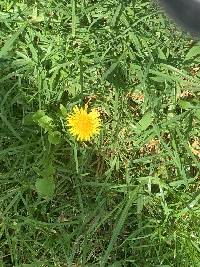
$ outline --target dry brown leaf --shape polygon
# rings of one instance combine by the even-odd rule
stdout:
[[[159,153],[159,151],[160,141],[157,139],[152,139],[140,149],[140,152],[144,153],[153,154]]]

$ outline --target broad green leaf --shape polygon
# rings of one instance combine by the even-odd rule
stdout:
[[[37,179],[36,184],[35,183],[37,193],[41,196],[45,198],[52,198],[54,193],[55,188],[55,184],[53,178],[53,177],[49,176],[51,177],[45,178],[43,178]]]
[[[63,117],[67,117],[67,115],[68,113],[66,108],[61,104],[60,105],[60,110],[63,116]]]
[[[36,122],[38,122],[38,120],[44,116],[45,116],[45,112],[42,110],[38,110],[33,116],[33,120]]]
[[[52,176],[55,174],[55,169],[51,162],[47,162],[49,161],[42,163],[44,164],[44,168],[43,170],[38,172],[38,174],[42,176],[44,178]]]
[[[61,137],[61,133],[58,131],[50,131],[48,134],[48,139],[50,143],[55,145],[60,143]]]
[[[190,60],[198,56],[199,54],[200,56],[200,45],[195,45],[197,46],[192,47],[186,55],[185,57],[185,61],[188,60]]]
[[[44,131],[50,131],[53,127],[52,121],[53,122],[52,118],[48,117],[50,116],[44,115],[46,116],[42,116],[38,121],[38,125],[44,129],[46,130]]]
[[[136,129],[139,131],[144,131],[152,124],[153,120],[154,120],[153,115],[150,111],[149,113],[145,114],[142,118],[136,125]]]
[[[162,50],[162,48],[161,50],[158,46],[158,58],[162,60],[166,60],[166,57]]]
[[[185,110],[193,108],[193,105],[189,102],[184,100],[180,100],[179,99],[178,104],[181,108]]]

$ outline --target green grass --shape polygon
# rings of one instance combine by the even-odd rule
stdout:
[[[200,74],[199,70],[200,44],[178,29],[163,14],[154,3],[146,0],[50,0],[46,1],[20,0],[1,0],[0,6],[0,186],[0,267],[35,267],[39,266],[76,267],[109,266],[158,267],[181,266],[196,267],[200,266],[200,189],[200,164],[199,133],[200,117],[199,104]],[[74,105],[82,105],[88,102],[90,108],[95,107],[99,109],[103,123],[101,134],[92,141],[85,143],[78,143],[70,136],[65,125],[65,114],[70,112]],[[44,195],[39,194],[38,184],[39,178],[49,184],[42,188]]]

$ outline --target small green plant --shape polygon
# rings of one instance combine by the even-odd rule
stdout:
[[[58,131],[54,129],[56,128],[55,125],[53,123],[53,119],[45,114],[45,112],[41,110],[38,110],[33,116],[33,120],[38,123],[39,126],[44,129],[45,133],[48,133],[48,139],[50,143],[55,145],[60,143],[61,139],[61,133]]]
[[[41,177],[36,180],[36,185],[35,183],[36,190],[38,194],[39,195],[47,199],[51,199],[53,197],[55,189],[55,182],[54,180],[55,170],[52,164],[52,162],[44,162],[43,169],[43,170],[38,172],[38,176]]]

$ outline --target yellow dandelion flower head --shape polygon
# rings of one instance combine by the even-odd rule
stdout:
[[[73,109],[73,111],[67,118],[67,125],[69,128],[70,126],[69,131],[77,140],[84,141],[88,141],[93,137],[98,134],[99,134],[101,125],[100,115],[98,111],[94,109],[90,112],[87,111],[88,107],[89,106],[85,105],[85,108],[78,108],[76,105]]]

